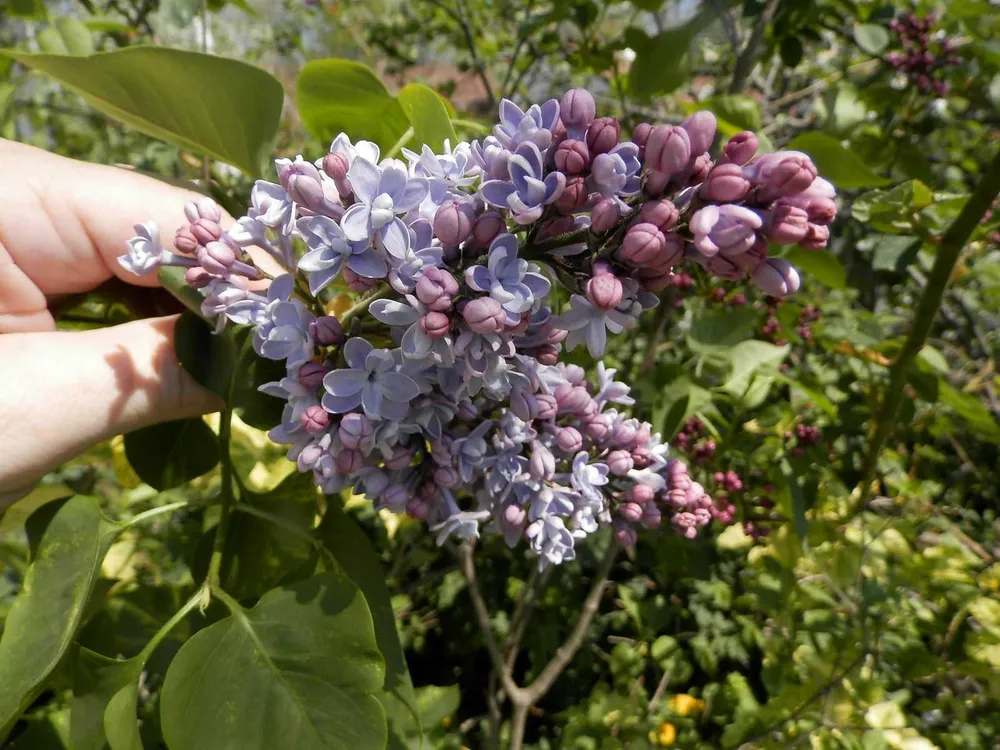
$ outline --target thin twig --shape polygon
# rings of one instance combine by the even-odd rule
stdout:
[[[744,48],[737,59],[729,89],[729,93],[736,94],[742,91],[759,56],[766,31],[772,20],[778,5],[778,0],[767,0],[759,16],[751,34]]]

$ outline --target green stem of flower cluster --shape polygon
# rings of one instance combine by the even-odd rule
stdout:
[[[896,414],[901,404],[911,365],[926,342],[933,322],[940,307],[950,277],[964,247],[1000,192],[1000,151],[983,173],[979,183],[960,213],[942,237],[937,247],[937,254],[923,293],[920,299],[910,332],[899,355],[890,367],[890,381],[875,419],[875,428],[862,470],[862,481],[856,503],[852,503],[850,510],[863,505],[870,497],[881,451],[894,430]]]

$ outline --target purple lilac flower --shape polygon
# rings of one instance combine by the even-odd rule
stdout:
[[[533,105],[525,112],[510,100],[502,99],[500,106],[500,123],[494,127],[494,137],[504,148],[515,152],[522,143],[531,143],[541,150],[547,149],[552,141],[552,131],[559,117],[559,102],[555,99],[550,99],[542,105]]]
[[[298,268],[306,272],[311,293],[317,294],[338,276],[345,264],[356,274],[371,278],[384,278],[388,273],[388,264],[367,240],[354,241],[348,240],[340,226],[327,216],[313,216],[297,220],[296,227],[310,251],[299,260]]]
[[[376,349],[365,339],[356,337],[349,340],[344,348],[344,356],[349,368],[331,371],[323,380],[327,392],[322,399],[322,406],[333,413],[345,413],[361,407],[370,419],[404,419],[409,411],[409,402],[419,394],[419,387],[411,377],[397,370],[396,360],[391,351],[384,349]]]
[[[506,315],[509,324],[514,325],[520,322],[521,316],[548,295],[551,285],[547,278],[540,273],[538,266],[517,257],[518,241],[513,234],[501,234],[493,242],[490,248],[487,266],[472,266],[465,271],[466,283],[476,291],[487,293],[500,304]]]
[[[566,183],[565,176],[560,172],[551,172],[545,176],[541,152],[537,145],[530,141],[524,141],[509,158],[510,181],[492,180],[482,183],[480,189],[483,199],[491,205],[510,210],[515,220],[521,224],[529,224],[541,217],[544,207],[558,199]]]
[[[405,168],[398,162],[378,166],[360,156],[355,159],[348,174],[357,202],[347,210],[341,222],[345,236],[351,241],[361,241],[378,238],[389,254],[398,258],[405,254],[407,227],[397,216],[417,207],[427,194],[427,181],[423,178],[409,177]]]

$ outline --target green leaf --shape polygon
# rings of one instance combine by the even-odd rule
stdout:
[[[144,750],[137,722],[138,700],[138,684],[130,683],[117,691],[111,698],[106,707],[103,718],[105,734],[110,750]]]
[[[103,750],[108,739],[105,734],[105,717],[108,706],[115,696],[127,686],[131,687],[133,693],[137,692],[137,683],[143,670],[143,660],[136,658],[125,660],[111,659],[81,647],[74,666],[73,700],[71,706],[71,745],[74,750]],[[112,750],[120,750],[129,746],[117,741],[120,735],[127,727],[119,727],[119,722],[115,720],[116,742],[111,744]],[[136,715],[134,710],[127,721],[138,737]],[[134,748],[141,750],[140,744]]]
[[[843,146],[836,138],[818,131],[811,131],[798,135],[785,148],[805,152],[812,158],[820,174],[841,189],[852,189],[890,184],[891,179],[875,174],[857,154]]]
[[[321,140],[330,141],[341,132],[349,133],[353,141],[364,139],[375,141],[384,152],[397,142],[410,126],[406,114],[398,101],[392,96],[374,73],[363,64],[343,59],[310,60],[301,70],[296,81],[296,92],[298,111],[306,127]]]
[[[326,512],[317,532],[321,540],[334,555],[347,574],[363,592],[373,619],[378,647],[385,661],[386,672],[384,689],[388,692],[397,694],[397,698],[413,708],[413,689],[403,650],[395,624],[395,618],[379,555],[365,533],[346,513],[339,503],[331,499]]]
[[[857,24],[854,28],[854,37],[855,41],[862,50],[872,55],[878,55],[885,49],[888,44],[890,39],[888,31],[884,26],[876,24]]]
[[[45,18],[48,14],[43,0],[10,0],[5,9],[14,17],[31,18]]]
[[[804,55],[804,48],[801,40],[795,36],[786,36],[781,41],[779,48],[779,52],[782,62],[786,67],[795,68],[801,61]]]
[[[782,474],[787,484],[791,499],[791,509],[796,533],[799,539],[804,539],[808,529],[806,514],[807,506],[803,491],[798,482],[798,478],[793,471],[787,459],[782,458],[780,466]]]
[[[264,70],[240,61],[188,51],[149,46],[136,46],[82,57],[63,55],[38,55],[9,50],[2,52],[36,70],[52,77],[79,94],[100,111],[148,135],[231,164],[252,175],[257,174],[272,150],[280,118],[284,94],[280,82]]]
[[[21,714],[40,693],[48,678],[66,653],[82,621],[86,603],[100,571],[101,564],[119,529],[103,518],[97,499],[85,496],[76,496],[64,504],[50,523],[43,537],[37,558],[30,567],[22,591],[17,597],[6,619],[0,650],[0,742],[7,735]]]
[[[794,246],[784,255],[786,259],[800,271],[817,280],[829,288],[838,289],[843,289],[847,288],[846,271],[836,256],[828,250],[813,251]]]
[[[236,356],[236,346],[231,326],[218,334],[201,318],[189,311],[184,311],[176,323],[174,337],[174,347],[178,361],[194,380],[223,399],[228,399],[230,381],[233,374]]]
[[[690,401],[690,393],[676,400],[670,407],[666,413],[662,422],[661,432],[666,440],[676,435],[687,414]]]
[[[945,404],[953,410],[975,431],[983,438],[995,443],[1000,443],[1000,427],[989,410],[985,407],[981,401],[973,395],[959,391],[941,380],[938,387],[938,397],[941,403]]]
[[[684,108],[687,113],[699,110],[709,110],[719,118],[735,127],[735,133],[744,130],[760,130],[762,126],[762,118],[758,103],[753,99],[747,96],[732,94],[723,94],[707,98],[702,101],[683,104]],[[730,136],[734,133],[723,133]]]
[[[747,340],[739,343],[731,348],[731,369],[729,377],[722,387],[726,391],[736,398],[742,398],[749,388],[754,375],[761,369],[773,369],[784,360],[791,348],[787,345],[780,347],[765,341],[755,340]]]
[[[94,46],[91,31],[79,20],[72,18],[59,18],[56,22],[56,28],[63,41],[66,52],[70,55],[79,56],[86,56],[94,53]]]
[[[447,108],[441,98],[434,90],[423,84],[417,83],[409,83],[398,93],[397,98],[413,129],[418,143],[427,145],[436,153],[442,153],[444,141],[448,140],[453,147],[459,141],[451,124],[451,118]]]
[[[155,489],[162,490],[174,487],[210,471],[219,461],[219,450],[216,436],[203,420],[198,418],[171,421],[136,430],[125,435],[125,451],[127,459],[140,478]]]
[[[164,738],[171,750],[271,750],[285,747],[300,750],[363,750],[384,748],[387,738],[385,713],[373,694],[382,687],[385,665],[378,650],[370,614],[359,589],[338,574],[326,573],[296,584],[275,589],[265,594],[249,612],[228,601],[232,615],[198,632],[184,644],[171,663],[161,693],[161,720]]]
[[[752,316],[748,316],[743,310],[722,308],[705,309],[694,317],[688,336],[688,341],[692,348],[699,352],[709,352],[713,350],[725,349],[749,338],[752,334],[755,324]]]
[[[855,200],[851,207],[852,217],[861,222],[869,224],[875,229],[886,234],[909,234],[913,232],[914,214],[931,206],[934,201],[934,194],[926,185],[918,180],[910,180],[888,190],[874,190],[864,193]]]

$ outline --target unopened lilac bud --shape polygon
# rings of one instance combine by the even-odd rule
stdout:
[[[331,178],[336,181],[342,181],[347,177],[350,167],[350,163],[347,155],[341,152],[332,152],[323,157],[322,164],[323,171]]]
[[[652,488],[646,485],[641,484],[637,484],[632,486],[630,493],[629,492],[632,502],[640,504],[648,503],[653,501],[655,494]]]
[[[722,157],[719,161],[741,165],[745,165],[755,156],[759,146],[759,141],[756,135],[750,131],[742,131],[731,137],[724,148]]]
[[[559,112],[561,120],[565,125],[586,127],[593,121],[596,111],[596,103],[591,93],[584,88],[575,88],[567,91],[562,98]]]
[[[497,333],[503,329],[506,323],[506,316],[500,303],[490,297],[482,297],[469,301],[462,311],[462,315],[471,330],[477,333],[486,334]]]
[[[690,139],[686,130],[679,126],[660,125],[653,128],[647,141],[645,162],[650,169],[667,174],[675,174],[680,172],[687,166],[692,154],[692,149]]]
[[[513,388],[509,396],[509,408],[517,417],[526,422],[530,422],[536,418],[538,410],[537,401],[534,394],[523,388]]]
[[[348,475],[357,471],[362,467],[363,457],[359,450],[346,449],[339,452],[335,457],[335,463],[338,471],[342,474]]]
[[[673,285],[673,279],[674,275],[670,268],[655,269],[645,268],[638,272],[637,278],[643,290],[654,293],[661,291],[666,288]]]
[[[374,429],[372,423],[366,415],[359,413],[351,413],[344,415],[339,425],[338,434],[343,445],[349,449],[360,450],[372,440]]]
[[[633,462],[634,468],[641,470],[647,468],[652,462],[652,454],[648,447],[641,445],[632,450],[631,457]]]
[[[392,484],[382,492],[379,499],[382,506],[393,512],[398,513],[403,512],[412,498],[412,494],[408,488],[402,484]]]
[[[636,522],[640,521],[643,515],[643,507],[634,502],[627,502],[618,506],[618,514],[628,521],[632,522]]]
[[[751,274],[754,283],[766,294],[776,297],[782,297],[797,291],[800,285],[800,280],[797,271],[785,260],[781,258],[768,258],[755,269]]]
[[[555,433],[556,443],[560,450],[566,453],[574,453],[580,450],[583,445],[583,438],[579,431],[573,427],[557,427]]]
[[[809,228],[808,215],[805,210],[791,205],[777,205],[770,213],[765,225],[766,233],[769,240],[780,245],[797,243],[805,237]]]
[[[590,163],[590,155],[585,142],[579,140],[569,139],[559,144],[554,157],[556,169],[570,175],[577,175],[585,171]]]
[[[395,445],[389,459],[385,461],[386,468],[393,471],[402,471],[410,466],[414,455],[414,449],[405,445]]]
[[[422,498],[414,497],[406,505],[406,513],[417,520],[425,521],[430,514],[430,506],[428,502]]]
[[[458,283],[448,271],[430,266],[421,276],[416,283],[415,295],[420,302],[427,306],[429,310],[436,312],[443,312],[451,309],[453,296],[457,294],[459,289]]]
[[[506,222],[499,212],[491,210],[484,213],[476,220],[473,229],[473,237],[478,246],[488,247],[497,236],[502,232],[506,230]]]
[[[342,270],[342,276],[349,289],[356,293],[363,293],[368,291],[374,287],[379,283],[379,279],[361,276],[352,271],[349,267],[345,266]]]
[[[616,526],[613,534],[615,542],[620,546],[628,548],[634,547],[637,542],[637,535],[634,529],[623,525],[621,526]]]
[[[654,225],[662,232],[667,232],[675,226],[678,220],[679,212],[673,203],[666,199],[644,202],[640,209],[637,223],[646,223]]]
[[[758,196],[760,201],[767,201],[786,196],[790,196],[808,189],[817,175],[816,167],[808,156],[801,154],[793,153],[784,156],[775,163],[771,160],[769,166],[760,170],[762,181],[760,191]],[[779,155],[774,154],[775,160]]]
[[[559,408],[560,413],[578,414],[584,411],[588,403],[592,402],[592,398],[585,388],[568,384],[561,384],[556,389],[554,394]]]
[[[805,249],[810,250],[819,250],[823,249],[827,246],[830,235],[829,227],[810,223],[807,227],[807,231],[804,237],[799,241],[799,245]]]
[[[420,318],[419,324],[421,332],[430,338],[436,340],[444,338],[449,332],[451,324],[450,320],[446,314],[439,312],[432,311]]]
[[[629,452],[622,450],[616,450],[609,453],[605,461],[608,466],[611,473],[619,476],[623,476],[633,469],[634,464],[633,459]]]
[[[234,250],[223,242],[211,242],[207,245],[198,248],[196,256],[199,263],[209,273],[220,275],[226,274],[233,265],[236,259]]]
[[[644,190],[646,194],[652,197],[657,197],[663,195],[669,184],[672,175],[654,170],[649,170],[644,186]]]
[[[301,423],[304,429],[311,434],[318,434],[323,432],[326,428],[329,422],[329,415],[327,411],[320,406],[314,405],[306,408],[302,414],[301,419]]]
[[[221,226],[216,222],[208,219],[200,218],[190,225],[190,231],[201,245],[206,245],[211,242],[219,240],[222,234]]]
[[[585,179],[579,176],[568,178],[563,190],[555,202],[555,206],[558,211],[563,214],[570,214],[575,212],[582,208],[586,201],[589,193]]]
[[[621,209],[618,203],[609,199],[602,199],[593,208],[591,214],[591,231],[598,234],[602,234],[610,230],[621,218]]]
[[[325,367],[314,362],[307,362],[299,368],[297,375],[297,380],[302,386],[311,390],[317,390],[322,384],[323,379],[328,371]]]
[[[531,449],[531,456],[529,462],[529,471],[532,477],[539,481],[550,479],[554,476],[555,470],[555,458],[550,450],[543,444],[537,440],[532,442]]]
[[[191,225],[184,225],[177,230],[174,239],[174,246],[178,252],[189,255],[193,255],[201,243],[191,230]]]
[[[217,223],[221,221],[222,215],[222,211],[216,202],[211,198],[207,196],[203,196],[196,200],[188,202],[184,207],[184,213],[189,222],[193,223],[200,218],[208,219]]]
[[[456,470],[451,467],[442,466],[435,469],[433,476],[434,481],[439,487],[452,488],[458,485],[460,478]]]
[[[682,122],[681,126],[687,133],[689,137],[691,156],[700,155],[709,150],[715,137],[717,125],[716,117],[710,111],[703,110],[694,113]]]
[[[588,436],[596,441],[603,441],[611,429],[606,416],[600,413],[596,413],[587,417],[584,421],[585,430]],[[596,402],[592,402],[596,406]]]
[[[615,445],[624,448],[630,448],[635,442],[637,432],[635,420],[625,420],[615,424],[613,432],[613,438]]]
[[[655,225],[643,222],[632,226],[628,229],[621,246],[616,252],[616,257],[620,260],[633,266],[640,267],[646,265],[657,257],[662,251],[665,241],[664,235]]]
[[[591,304],[601,310],[610,310],[616,307],[621,301],[623,294],[623,287],[621,281],[611,273],[603,273],[595,276],[588,281],[586,287],[586,295]]]
[[[559,349],[555,345],[547,344],[543,344],[536,349],[534,353],[535,357],[542,365],[553,366],[559,361]]]
[[[479,413],[477,408],[469,399],[464,399],[458,403],[458,407],[457,418],[464,421],[471,421],[479,417]]]
[[[647,503],[643,508],[643,512],[641,521],[643,526],[647,529],[653,530],[659,528],[662,522],[662,517],[659,509],[654,503]]]
[[[504,508],[503,517],[505,523],[512,527],[518,527],[522,525],[526,517],[526,512],[521,506],[511,503]]]
[[[207,286],[213,280],[214,276],[200,266],[196,266],[187,269],[185,273],[185,282],[194,289],[201,289]]]
[[[636,125],[633,131],[631,140],[639,149],[640,160],[644,160],[645,156],[645,151],[649,136],[653,128],[651,124],[643,122]]]
[[[619,143],[620,125],[616,118],[602,117],[594,120],[588,128],[586,136],[586,144],[591,158],[610,151]]]
[[[344,335],[342,327],[338,319],[333,316],[322,316],[317,318],[309,323],[309,331],[315,341],[322,346],[339,346],[345,344],[347,337]]]
[[[691,185],[696,185],[702,183],[708,176],[714,165],[714,163],[709,155],[706,153],[700,155],[693,160],[693,165],[690,166],[687,172],[687,179],[686,184]]]
[[[750,190],[750,182],[744,177],[742,166],[731,163],[717,164],[710,172],[698,191],[700,197],[706,200],[721,202],[734,202],[742,200]]]
[[[441,205],[434,216],[433,227],[434,234],[443,244],[451,246],[458,246],[471,236],[476,219],[474,205],[468,201],[449,200]]]
[[[537,419],[547,421],[555,418],[558,412],[558,402],[554,395],[546,393],[536,394],[537,410]]]

